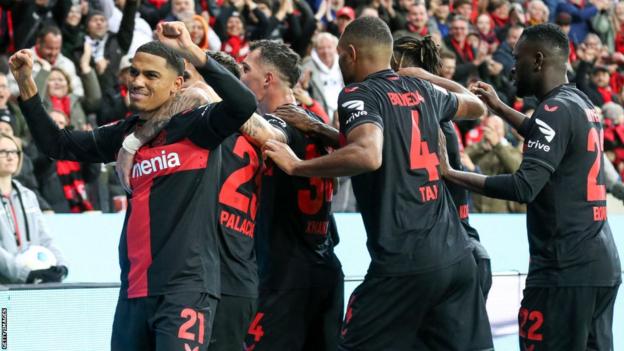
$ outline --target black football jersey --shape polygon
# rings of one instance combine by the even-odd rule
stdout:
[[[452,94],[423,80],[399,76],[390,69],[371,74],[362,82],[345,87],[339,97],[340,130],[344,137],[354,128],[364,123],[373,123],[383,129],[383,162],[378,170],[352,177],[353,187],[361,212],[368,238],[367,245],[372,260],[368,273],[379,275],[398,275],[425,272],[443,268],[457,262],[470,253],[469,239],[460,222],[459,217],[439,172],[438,145],[438,130],[440,122],[449,120],[457,111],[457,98]]]
[[[335,227],[331,222],[331,202],[333,194],[333,180],[329,178],[289,176],[277,167],[268,165],[262,180],[260,217],[256,233],[256,243],[261,287],[276,289],[307,288],[313,286],[332,284],[334,280],[328,278],[328,274],[336,274],[340,265],[334,253],[336,238]],[[273,115],[264,116],[270,123],[284,132],[288,144],[300,159],[311,159],[327,154],[325,148],[317,141],[305,135]]]
[[[254,238],[255,226],[259,203],[259,195],[262,165],[262,159],[259,149],[253,145],[241,134],[236,133],[226,139],[221,145],[222,158],[221,173],[221,186],[219,190],[219,200],[218,217],[220,232],[221,278],[221,290],[223,294],[247,297],[256,297],[258,293],[258,279],[256,259],[254,247]]]
[[[469,191],[462,187],[451,182],[445,182],[453,200],[454,205],[457,211],[463,226],[469,236],[479,242],[479,236],[477,230],[469,224]],[[459,141],[459,137],[452,122],[441,122],[440,127],[444,134],[446,139],[446,145],[448,158],[450,166],[456,170],[464,170],[461,161]]]
[[[571,85],[563,85],[550,92],[540,104],[532,117],[523,124],[520,133],[525,137],[523,163],[534,163],[546,168],[551,174],[546,184],[527,208],[527,228],[530,251],[530,260],[527,286],[612,286],[621,280],[620,261],[607,219],[606,192],[603,168],[603,132],[598,113],[586,95]]]

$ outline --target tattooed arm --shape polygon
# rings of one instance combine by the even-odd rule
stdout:
[[[266,120],[255,112],[240,129],[240,132],[254,145],[261,147],[270,139],[277,140],[283,142],[287,142],[286,134],[279,129],[273,126]]]

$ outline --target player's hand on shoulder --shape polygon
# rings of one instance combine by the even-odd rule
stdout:
[[[274,163],[288,175],[296,175],[296,168],[297,164],[301,161],[287,144],[274,140],[269,140],[264,144],[263,149],[263,153],[265,160],[268,156],[268,158],[272,159]]]
[[[489,109],[498,114],[500,114],[501,107],[504,103],[501,101],[492,85],[490,85],[481,81],[478,81],[470,86],[469,90],[474,94],[482,101],[486,104]]]
[[[288,124],[304,133],[309,133],[313,132],[315,123],[318,123],[301,108],[297,106],[290,104],[278,106],[278,108],[272,113],[276,116],[282,119]]]
[[[431,75],[432,74],[422,68],[418,67],[405,67],[400,69],[397,73],[402,76],[404,76],[422,79],[427,80]]]

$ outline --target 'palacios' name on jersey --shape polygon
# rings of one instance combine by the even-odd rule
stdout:
[[[221,225],[240,233],[248,237],[254,238],[255,222],[234,213],[225,210],[221,210],[219,217],[219,221]]]

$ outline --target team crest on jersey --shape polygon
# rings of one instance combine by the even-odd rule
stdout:
[[[364,109],[364,102],[361,100],[350,100],[352,101],[348,101],[342,104],[342,107],[349,109],[355,109],[353,110],[363,111]]]
[[[538,118],[536,118],[536,123],[538,124],[540,132],[543,134],[547,142],[551,142],[557,133],[546,123]]]

